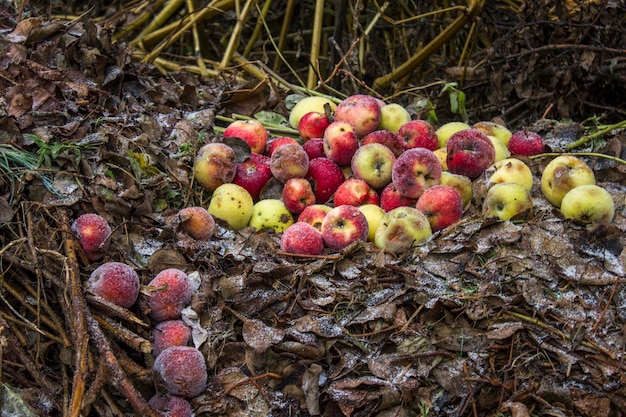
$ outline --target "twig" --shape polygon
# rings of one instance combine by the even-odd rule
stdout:
[[[604,158],[626,165],[626,160],[613,156],[600,153],[590,152],[565,152],[561,153],[545,153],[529,156],[529,159],[533,160],[548,157],[557,157],[562,155],[569,156],[583,156]]]
[[[569,144],[566,147],[567,150],[570,150],[580,146],[584,145],[589,142],[596,138],[604,135],[614,130],[620,129],[626,127],[626,119],[620,122],[612,125],[607,126],[600,130],[592,134],[588,135],[582,137],[576,141]]]

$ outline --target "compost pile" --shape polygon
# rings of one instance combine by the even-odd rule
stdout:
[[[137,62],[124,43],[111,41],[112,31],[89,19],[63,21],[32,17],[18,21],[13,10],[1,9],[0,120],[0,346],[3,413],[14,415],[73,415],[96,416],[149,415],[147,400],[166,388],[152,370],[152,322],[145,299],[148,282],[166,267],[183,269],[197,285],[185,319],[193,330],[193,343],[204,355],[209,373],[205,391],[190,400],[196,416],[531,416],[621,416],[626,414],[625,340],[626,306],[626,166],[623,161],[597,156],[583,157],[615,201],[615,220],[609,225],[588,225],[567,220],[540,195],[538,178],[549,157],[527,160],[535,176],[533,214],[522,220],[501,222],[483,218],[476,203],[467,209],[460,223],[437,233],[424,247],[396,256],[359,242],[340,252],[312,258],[279,253],[279,234],[247,228],[235,231],[220,222],[211,241],[195,241],[179,230],[178,209],[194,205],[206,206],[211,196],[191,180],[195,151],[205,143],[222,139],[212,128],[220,124],[218,116],[269,110],[287,116],[286,92],[232,70],[216,77],[202,77],[187,71],[160,72],[151,64]],[[466,92],[470,119],[477,121],[497,116],[510,120],[512,129],[523,125],[541,133],[555,153],[581,137],[598,109],[613,124],[624,117],[624,50],[608,59],[599,48],[623,49],[624,29],[608,24],[620,8],[609,1],[594,15],[594,26],[584,25],[568,34],[574,44],[594,34],[593,42],[574,49],[586,65],[559,54],[559,73],[542,64],[549,49],[527,43],[540,35],[502,37],[494,49],[484,51],[490,71],[473,73]],[[144,287],[137,303],[129,309],[116,308],[84,290],[87,277],[102,261],[120,261],[135,268]],[[103,260],[89,262],[69,226],[82,213],[99,213],[112,225],[111,246]],[[624,160],[626,131],[617,129],[595,139],[584,150]],[[430,97],[442,120],[459,116],[449,113],[449,98],[434,90]],[[424,80],[446,61],[432,61],[423,70]],[[578,123],[540,118],[545,113],[554,118],[573,117]],[[544,12],[538,1],[535,9],[527,5],[528,15]],[[485,19],[507,15],[495,7]],[[533,27],[527,22],[516,28],[525,33]],[[364,85],[376,76],[363,73]],[[449,65],[451,81],[459,73]]]

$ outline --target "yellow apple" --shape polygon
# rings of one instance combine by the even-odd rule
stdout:
[[[327,98],[318,96],[312,96],[304,98],[297,103],[295,105],[290,112],[289,118],[289,122],[292,128],[298,129],[300,120],[306,113],[313,112],[325,113],[325,104],[329,104],[331,111],[335,111],[336,105],[332,100]]]
[[[277,232],[282,232],[289,226],[294,223],[294,219],[292,215],[281,200],[275,199],[264,199],[266,200],[261,200],[254,204],[251,217],[248,225],[258,230],[268,229],[272,229]]]
[[[238,185],[231,183],[225,183],[216,188],[212,195],[208,210],[212,216],[227,222],[233,229],[240,229],[247,226],[252,214],[253,208],[253,200],[249,192],[244,188]]]
[[[577,186],[595,184],[595,177],[593,171],[583,160],[571,155],[560,155],[548,163],[542,172],[541,183],[541,189],[546,199],[556,207],[560,207],[562,199],[569,191]]]
[[[511,182],[509,183],[501,183],[493,185],[488,191],[482,206],[483,214],[487,217],[496,217],[503,221],[509,220],[516,215],[532,209],[533,205],[532,199],[529,193],[523,185]]]
[[[374,242],[375,234],[377,228],[385,212],[381,207],[375,204],[365,204],[358,207],[358,208],[364,215],[367,221],[369,229],[368,230],[368,242]]]
[[[495,161],[500,161],[504,159],[509,158],[511,154],[507,147],[501,140],[494,136],[488,135],[487,136],[492,143],[494,147],[495,151]]]
[[[397,134],[400,127],[411,120],[411,117],[408,111],[401,105],[396,103],[391,103],[381,107],[381,118],[377,129],[387,130]]]
[[[439,148],[432,152],[434,152],[434,153],[437,157],[438,158],[442,168],[442,171],[446,171],[448,170],[447,163],[447,149],[448,148],[444,147],[443,148]]]
[[[523,185],[529,193],[532,189],[533,183],[533,176],[529,167],[522,161],[516,158],[506,158],[495,163],[489,170],[493,170],[489,178],[489,182],[495,184],[499,183],[512,182]]]
[[[432,230],[428,219],[425,214],[413,207],[407,206],[402,206],[389,211],[382,217],[375,233],[375,245],[379,248],[398,254],[410,250],[412,247],[425,244],[432,235]]]
[[[463,208],[464,206],[465,208],[473,196],[472,182],[469,177],[463,175],[450,173],[449,171],[443,171],[440,180],[440,184],[450,186],[454,188],[458,191],[461,196]]]
[[[512,136],[512,132],[504,126],[493,122],[482,121],[474,124],[473,127],[481,131],[487,135],[497,137],[500,141],[506,145],[508,145],[509,140]]]
[[[615,209],[614,202],[608,191],[597,185],[581,185],[570,190],[563,198],[561,204],[561,211],[565,218],[578,220],[590,223],[610,223],[613,221]]]
[[[443,125],[436,130],[436,134],[438,138],[440,148],[445,148],[448,141],[451,136],[455,133],[459,131],[469,129],[470,127],[467,123],[461,122],[455,121],[457,122],[449,122]]]

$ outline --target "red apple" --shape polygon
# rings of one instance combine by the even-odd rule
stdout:
[[[324,140],[322,136],[317,138],[313,138],[309,140],[302,145],[303,148],[307,154],[310,160],[320,157],[326,157],[324,150]]]
[[[357,207],[349,205],[341,205],[333,208],[328,212],[324,218],[321,228],[322,236],[327,247],[335,251],[339,251],[355,241],[367,241],[369,227],[365,216]]]
[[[273,139],[268,142],[266,152],[265,152],[267,156],[271,157],[274,151],[280,146],[287,144],[298,144],[299,146],[299,142],[295,139],[291,137],[287,137],[283,136],[284,137],[277,137]]]
[[[391,150],[383,144],[377,143],[370,143],[359,147],[353,156],[351,163],[351,171],[356,177],[365,181],[372,187],[376,189],[381,189],[391,182],[393,167],[396,161],[396,158]]]
[[[407,197],[401,194],[397,189],[393,182],[385,187],[382,191],[380,196],[379,203],[380,207],[386,212],[387,212],[399,207],[410,206],[415,206],[417,199]]]
[[[392,180],[399,193],[409,198],[418,198],[426,188],[440,183],[442,168],[438,158],[432,151],[425,148],[413,148],[407,150],[399,157],[394,165],[392,173]]]
[[[111,230],[110,226],[105,218],[95,213],[86,213],[75,219],[71,226],[71,230],[77,235],[81,246],[86,256],[89,261],[95,261],[101,259],[108,251],[110,244]]]
[[[330,206],[323,204],[314,204],[309,206],[308,206],[300,213],[298,217],[297,222],[302,222],[307,223],[314,227],[318,230],[321,230],[321,225],[326,214],[331,210]]]
[[[478,130],[473,128],[459,131],[453,134],[449,139],[446,145],[447,153],[446,159],[448,170],[453,173],[467,176],[471,179],[474,179],[481,175],[483,171],[495,162],[495,148],[491,141],[485,134]]]
[[[303,178],[290,178],[284,185],[282,192],[282,199],[285,206],[292,214],[300,214],[306,207],[315,203],[316,199],[313,190],[309,181]]]
[[[270,168],[273,175],[280,182],[284,183],[291,178],[302,178],[307,174],[309,167],[309,160],[307,155],[301,145],[297,144],[286,144],[277,148],[271,157],[270,164]]]
[[[199,148],[195,161],[193,170],[195,179],[200,185],[209,190],[212,191],[222,184],[231,182],[235,176],[237,163],[235,153],[233,149],[227,145],[222,143],[209,143]]]
[[[265,151],[269,135],[268,132],[264,126],[260,121],[253,119],[248,120],[237,120],[229,124],[226,128],[223,134],[224,137],[236,137],[241,139],[248,143],[252,152],[260,153],[264,153]]]
[[[459,221],[463,212],[463,205],[461,195],[455,188],[445,185],[436,185],[426,189],[418,199],[415,207],[427,216],[433,232],[443,229]]]
[[[303,141],[306,142],[313,138],[319,138],[323,137],[325,129],[330,125],[331,121],[327,114],[318,112],[308,112],[299,120],[298,129],[299,133]]]
[[[336,121],[346,122],[354,127],[357,135],[362,137],[375,130],[379,125],[381,118],[381,109],[376,99],[370,96],[362,94],[356,94],[345,99],[337,106],[334,117]]]
[[[396,158],[405,150],[404,145],[402,138],[398,135],[387,130],[377,130],[366,135],[361,141],[361,146],[372,143],[379,143],[385,146],[390,149],[393,153]]]
[[[315,158],[309,162],[309,170],[305,178],[311,181],[316,198],[316,202],[320,204],[326,203],[333,195],[337,189],[345,180],[344,175],[340,167],[334,162],[327,158]]]
[[[261,191],[266,184],[272,177],[272,173],[270,167],[270,158],[264,155],[256,153],[251,153],[250,156],[243,161],[237,164],[235,177],[233,178],[232,183],[236,184],[247,190],[255,201],[258,200]]]
[[[540,135],[534,132],[525,130],[521,130],[513,133],[508,142],[508,148],[511,154],[529,156],[540,154],[544,152],[544,140]]]
[[[323,253],[324,247],[324,241],[321,232],[313,226],[304,222],[296,222],[290,226],[281,234],[280,245],[282,251],[290,253],[308,255],[319,255]]]
[[[375,190],[366,182],[360,179],[352,178],[345,181],[339,186],[334,195],[333,201],[335,206],[346,205],[359,206],[365,204],[379,204],[379,197]]]
[[[398,132],[398,135],[401,139],[404,145],[404,149],[410,149],[419,147],[428,149],[433,151],[439,148],[439,140],[435,132],[435,128],[429,123],[423,120],[413,120],[401,126]]]
[[[359,146],[358,139],[354,127],[347,122],[335,121],[329,125],[324,134],[324,152],[327,157],[341,166],[346,166],[350,165],[351,159]]]

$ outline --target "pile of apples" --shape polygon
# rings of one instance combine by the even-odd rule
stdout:
[[[208,143],[199,149],[194,166],[194,180],[212,193],[207,213],[226,222],[234,229],[251,227],[281,232],[281,251],[306,255],[321,255],[325,249],[339,251],[358,240],[373,242],[378,248],[399,254],[428,241],[435,232],[457,223],[472,202],[473,182],[480,177],[487,179],[488,190],[480,204],[483,215],[507,221],[533,208],[532,194],[533,175],[526,163],[514,156],[531,156],[544,152],[544,140],[538,133],[522,130],[511,133],[506,127],[490,122],[479,122],[472,126],[461,122],[446,123],[437,129],[424,120],[414,120],[400,104],[387,104],[371,96],[358,93],[338,103],[324,97],[306,97],[296,104],[290,113],[289,122],[299,133],[300,138],[284,137],[272,138],[263,124],[256,120],[236,120],[226,127],[223,137],[238,137],[248,144],[252,154],[244,161],[237,162],[234,149],[223,142]],[[561,155],[551,161],[542,173],[541,188],[544,196],[568,218],[591,222],[611,222],[614,214],[614,203],[609,193],[595,184],[594,173],[584,161],[574,156]],[[281,186],[281,198],[265,197],[265,190],[273,183]]]

